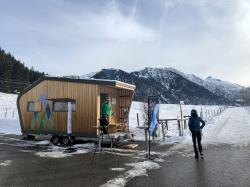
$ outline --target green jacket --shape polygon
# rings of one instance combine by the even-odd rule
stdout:
[[[110,104],[104,103],[103,103],[101,108],[101,112],[102,116],[110,116],[111,112],[111,108]]]

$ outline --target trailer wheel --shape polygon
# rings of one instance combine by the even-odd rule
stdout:
[[[22,138],[25,140],[36,140],[36,136],[32,135],[27,135]]]
[[[70,136],[71,142],[71,143],[73,146],[76,142],[77,141],[75,137],[74,136]]]
[[[58,145],[59,141],[59,136],[55,135],[53,136],[52,136],[50,141],[55,145]]]
[[[68,136],[63,136],[61,140],[61,144],[64,146],[68,146],[72,144],[71,138]]]

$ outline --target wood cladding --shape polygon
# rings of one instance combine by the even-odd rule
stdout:
[[[100,93],[105,93],[116,102],[111,102],[112,114],[113,114],[110,118],[110,123],[113,124],[124,123],[124,112],[123,107],[130,109],[132,101],[133,94],[133,90],[129,90],[115,87],[96,84],[83,83],[52,80],[44,80],[32,88],[22,95],[19,100],[20,110],[21,115],[20,118],[22,120],[23,130],[26,131],[29,129],[32,118],[33,113],[27,111],[28,103],[29,101],[39,102],[39,97],[43,96],[47,98],[49,107],[51,110],[51,116],[55,124],[55,128],[57,132],[66,133],[67,129],[67,112],[53,112],[52,109],[53,99],[63,99],[67,98],[75,100],[75,105],[76,109],[75,112],[72,112],[72,131],[77,134],[84,135],[90,135],[92,136],[97,134],[97,129],[92,126],[99,126],[100,110],[101,103],[100,98]],[[44,128],[44,132],[49,132],[52,130],[45,126]]]

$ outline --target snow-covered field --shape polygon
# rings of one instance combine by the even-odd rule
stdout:
[[[17,95],[13,94],[9,94],[1,93],[0,91],[0,133],[9,134],[21,134],[21,130],[20,128],[18,114],[16,104]]]
[[[220,111],[221,110],[219,109],[224,110],[224,106],[219,106],[199,105],[182,105],[183,116],[187,116],[190,115],[190,110],[195,109],[198,111],[199,115],[203,116],[203,119],[207,121],[208,123],[212,123],[214,119],[218,114],[216,113]],[[143,114],[143,103],[137,102],[133,102],[130,114],[130,131],[134,133],[135,135],[135,139],[138,140],[145,140],[144,131],[137,128],[137,112],[139,115],[139,122],[140,126],[143,126],[144,121]],[[172,104],[163,104],[161,105],[160,106],[160,114],[159,118],[162,119],[175,119],[180,118],[181,114],[180,113],[180,105]],[[182,139],[179,136],[178,126],[177,121],[172,121],[170,122],[169,123],[169,130],[167,133],[168,139],[163,143],[173,143]],[[162,140],[162,135],[161,128],[160,126],[158,134],[157,132],[158,138],[155,139],[157,140]],[[185,132],[184,130],[184,135],[188,135],[188,130],[186,130]]]
[[[0,133],[9,134],[21,134],[21,132],[18,115],[16,107],[16,103],[17,95],[11,94],[0,93]],[[143,103],[137,102],[133,102],[130,114],[130,131],[135,134],[135,140],[144,140],[144,131],[137,128],[137,119],[136,115],[138,112],[139,116],[140,126],[142,126],[144,122],[142,112],[143,114]],[[221,106],[205,106],[186,105],[182,106],[183,110],[183,115],[189,115],[191,109],[196,109],[199,113],[202,109],[204,117],[207,121],[212,119],[212,113],[216,113]],[[164,104],[160,106],[160,119],[176,118],[180,116],[180,106],[173,104]],[[169,123],[169,130],[167,135],[171,138],[172,137],[178,137],[177,121]],[[161,132],[158,132],[159,138],[161,140]]]

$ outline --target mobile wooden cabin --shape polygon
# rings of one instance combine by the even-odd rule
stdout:
[[[75,137],[97,137],[98,133],[99,120],[101,113],[101,105],[107,97],[110,99],[112,114],[110,118],[109,131],[112,132],[122,132],[128,130],[128,117],[133,97],[135,86],[123,82],[112,80],[86,79],[75,79],[51,77],[44,77],[37,81],[20,93],[17,99],[17,103],[21,127],[23,135],[31,135],[42,134],[63,137],[69,135]]]

